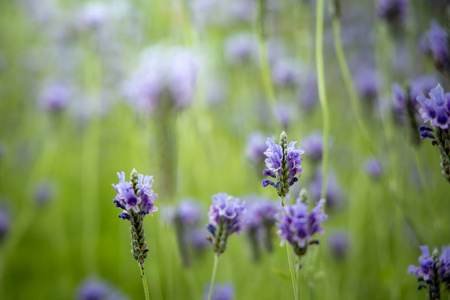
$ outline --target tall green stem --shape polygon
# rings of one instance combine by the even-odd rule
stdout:
[[[315,48],[316,62],[318,81],[318,86],[319,98],[322,110],[323,128],[323,140],[322,179],[322,185],[321,198],[326,198],[327,185],[328,165],[328,151],[329,129],[329,113],[326,95],[325,79],[324,70],[323,47],[323,16],[324,0],[317,0],[316,21],[316,39]]]
[[[296,276],[294,264],[292,256],[292,248],[289,243],[286,243],[287,256],[288,260],[289,267],[291,278],[293,288],[294,296],[295,300],[298,300],[297,295],[297,281],[295,277]],[[285,205],[289,205],[289,203],[285,203],[285,197],[281,197],[280,196],[283,207]],[[284,214],[284,210],[282,213]]]
[[[217,266],[218,264],[218,258],[219,258],[218,254],[215,254],[214,258],[214,262],[213,267],[211,280],[209,292],[208,300],[211,300],[212,298],[213,291],[215,278]]]
[[[145,275],[144,266],[143,264],[139,264],[140,268],[142,282],[144,290],[145,298],[147,300],[149,300],[150,299],[149,294],[147,282],[146,276]]]

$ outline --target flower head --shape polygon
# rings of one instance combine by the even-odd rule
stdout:
[[[263,161],[264,159],[264,155],[263,153],[267,147],[265,143],[265,139],[262,133],[258,131],[256,131],[251,134],[248,139],[247,143],[246,154],[249,159],[255,164]]]
[[[234,296],[234,292],[233,285],[230,283],[221,285],[217,284],[214,284],[211,300],[232,300]],[[207,289],[206,287],[204,299],[208,299],[209,294],[210,284],[208,284]]]
[[[124,219],[129,219],[129,214],[132,210],[135,213],[140,213],[144,215],[149,214],[153,217],[153,213],[159,209],[153,204],[159,195],[154,193],[152,189],[153,181],[153,176],[138,174],[135,186],[132,181],[129,182],[125,181],[125,172],[117,173],[119,179],[119,183],[115,185],[111,184],[116,189],[117,194],[114,200],[115,205],[125,211],[118,216]]]
[[[269,137],[266,143],[268,147],[264,153],[267,157],[265,162],[268,169],[264,170],[263,174],[276,179],[276,182],[268,179],[263,180],[262,185],[264,187],[271,185],[275,187],[279,196],[284,197],[288,194],[290,186],[297,182],[303,171],[303,168],[301,167],[303,150],[299,147],[294,145],[298,142],[291,142],[287,145],[287,134],[283,131],[280,137],[280,144],[275,144]]]
[[[46,111],[59,112],[63,110],[67,107],[73,96],[73,92],[71,88],[66,84],[62,82],[54,82],[47,85],[41,92],[39,98],[39,104],[42,109]]]
[[[342,260],[346,258],[349,246],[349,239],[348,234],[344,231],[339,231],[332,234],[329,239],[329,244],[333,257],[339,260]]]
[[[320,161],[322,159],[323,149],[323,137],[320,133],[316,132],[313,132],[313,133],[309,135],[303,139],[303,146],[305,150],[306,156],[316,162]]]
[[[0,241],[4,239],[5,235],[6,236],[10,229],[11,224],[11,220],[10,215],[7,210],[0,207]]]
[[[406,16],[407,8],[408,4],[408,0],[378,0],[378,13],[379,17],[391,23],[403,23]]]
[[[219,255],[224,252],[226,248],[227,237],[236,232],[238,234],[243,230],[243,216],[245,209],[243,204],[236,198],[225,193],[219,193],[212,196],[212,204],[208,213],[209,221],[207,228],[211,235],[208,240],[213,244],[214,252]]]
[[[326,202],[322,198],[317,205],[309,212],[306,204],[297,199],[297,201],[294,205],[290,205],[283,207],[284,214],[278,217],[278,221],[277,226],[279,227],[278,234],[281,239],[281,244],[283,244],[287,241],[292,245],[297,255],[301,256],[305,254],[309,245],[318,242],[311,239],[315,233],[321,234],[324,233],[324,228],[320,225],[329,217],[322,211],[322,205]]]
[[[422,93],[417,97],[417,101],[420,103],[421,107],[419,111],[423,120],[425,123],[429,122],[434,128],[439,127],[442,129],[447,129],[450,123],[450,93],[444,94],[444,89],[439,85],[430,91],[429,96],[431,98],[426,98]]]
[[[450,70],[450,53],[449,38],[447,32],[442,28],[439,25],[436,21],[432,21],[430,30],[427,33],[429,44],[430,49],[433,56],[434,62],[438,69]]]
[[[379,160],[375,158],[369,158],[365,163],[365,170],[367,174],[371,177],[375,179],[377,179],[381,176],[382,172],[382,168],[381,164]]]

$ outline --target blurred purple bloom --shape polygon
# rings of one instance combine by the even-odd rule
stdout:
[[[97,2],[87,2],[81,9],[78,16],[77,23],[78,27],[83,31],[91,30],[100,27],[107,21],[108,15],[108,7],[105,3]]]
[[[225,55],[227,62],[233,65],[241,64],[247,62],[256,61],[258,53],[257,42],[253,34],[245,33],[241,33],[232,36],[228,38],[225,42]]]
[[[209,245],[209,243],[207,239],[208,233],[205,229],[201,228],[203,229],[197,229],[193,230],[189,233],[188,240],[189,244],[192,245],[194,250],[199,253],[204,251]]]
[[[429,42],[430,49],[433,55],[434,60],[437,66],[446,69],[450,68],[450,47],[449,45],[450,41],[447,32],[442,28],[439,25],[436,21],[432,21],[430,30],[427,33],[427,35]]]
[[[67,84],[60,82],[54,82],[47,85],[41,92],[39,99],[39,103],[41,108],[47,111],[59,112],[63,110],[67,107],[73,96],[73,93],[71,89]]]
[[[378,159],[374,158],[370,158],[372,159],[368,159],[365,163],[365,170],[368,175],[375,179],[377,179],[381,176],[382,172],[382,168],[381,164]]]
[[[429,91],[438,85],[439,81],[435,76],[431,75],[428,75],[424,76],[418,77],[410,81],[410,87],[411,99],[414,99],[414,103],[418,95],[425,93]]]
[[[190,105],[195,93],[197,73],[197,68],[194,57],[188,50],[180,48],[173,48],[153,47],[146,50],[142,55],[141,61],[139,66],[125,86],[125,93],[127,97],[131,99],[136,109],[151,112],[160,105],[160,101],[170,101],[170,105],[177,109],[183,109]]]
[[[153,212],[155,212],[159,209],[153,205],[159,194],[155,194],[152,189],[153,181],[153,176],[138,174],[139,196],[135,193],[132,182],[125,181],[125,172],[117,173],[120,182],[116,185],[112,184],[118,194],[114,200],[115,205],[125,211],[119,215],[122,219],[129,219],[129,213],[131,210],[135,213],[149,214],[153,217]]]
[[[38,205],[43,205],[49,202],[53,196],[53,192],[52,187],[49,182],[43,181],[37,185],[35,192],[35,198]]]
[[[2,208],[0,208],[0,241],[3,240],[9,231],[11,224],[10,214],[4,209]]]
[[[341,188],[338,183],[334,172],[330,171],[327,178],[327,190],[326,192],[327,208],[332,209],[336,209],[340,207],[342,198],[342,192]],[[321,169],[318,169],[315,174],[313,180],[309,183],[308,187],[308,191],[309,191],[312,199],[316,204],[319,200],[321,196],[322,182],[323,178]]]
[[[178,205],[176,212],[176,216],[175,216],[183,226],[194,226],[199,223],[200,219],[201,221],[202,210],[198,203],[193,200],[189,199],[182,199]]]
[[[419,110],[419,112],[425,123],[429,122],[434,128],[439,127],[442,129],[447,129],[450,123],[450,93],[444,94],[443,88],[439,85],[432,89],[429,94],[430,98],[426,98],[422,93],[417,97],[417,101],[420,103],[421,107]]]
[[[379,17],[391,23],[395,23],[400,24],[405,21],[408,5],[408,0],[378,0],[378,5],[377,9]]]
[[[324,233],[324,229],[320,224],[327,219],[327,215],[322,211],[322,206],[325,202],[325,199],[320,200],[316,206],[309,212],[306,204],[297,199],[296,204],[283,207],[284,214],[278,217],[278,221],[277,226],[279,227],[278,234],[281,239],[281,246],[287,241],[293,246],[297,255],[303,255],[306,251],[307,246],[311,244],[313,235],[317,233],[320,234]]]
[[[402,111],[406,108],[406,102],[410,100],[407,97],[406,92],[401,85],[397,83],[393,83],[391,89],[392,87],[392,97],[394,101],[394,106],[397,110]]]
[[[247,143],[246,154],[249,159],[255,164],[260,162],[264,160],[264,153],[263,153],[266,149],[267,148],[266,143],[266,139],[262,133],[258,131],[251,133],[248,139]]]
[[[80,300],[106,300],[109,293],[109,287],[104,284],[105,283],[94,281],[85,281],[79,289],[77,295],[77,299]]]
[[[314,72],[310,72],[307,76],[306,78],[306,82],[304,83],[302,87],[299,91],[299,95],[300,103],[301,107],[306,110],[311,110],[317,104],[318,100],[318,91],[317,76]]]
[[[226,248],[227,237],[236,232],[238,235],[243,229],[243,216],[245,209],[242,203],[240,203],[239,199],[224,193],[219,193],[212,196],[212,203],[209,213],[209,223],[207,228],[211,235],[208,237],[213,246],[214,252],[218,255],[224,252]]]
[[[301,72],[301,68],[297,62],[284,58],[276,61],[272,69],[272,74],[273,82],[277,85],[281,87],[293,87],[297,86],[300,82]]]
[[[245,223],[247,228],[253,228],[260,229],[267,225],[265,224],[270,224],[274,225],[276,220],[275,215],[279,212],[279,208],[272,201],[268,199],[255,199],[252,201],[247,202],[246,208],[245,219]]]
[[[305,149],[306,156],[316,162],[321,160],[322,159],[323,149],[323,137],[321,133],[317,132],[313,132],[302,140],[304,151]]]
[[[287,105],[283,104],[278,104],[276,108],[276,114],[279,122],[284,130],[287,130],[292,118],[291,113],[292,115],[292,108]]]
[[[342,260],[346,258],[348,252],[349,244],[349,239],[348,234],[344,231],[340,231],[333,233],[329,238],[329,244],[333,257],[336,259]]]
[[[234,289],[232,283],[227,283],[229,284],[218,285],[220,284],[214,284],[214,286],[211,300],[232,300],[234,296]],[[205,290],[204,297],[203,299],[207,300],[209,295],[210,284],[209,283]]]
[[[364,98],[364,99],[373,100],[377,97],[378,91],[379,86],[376,73],[374,69],[369,68],[365,67],[361,67],[358,71],[355,77],[355,85],[358,92],[360,96]]]

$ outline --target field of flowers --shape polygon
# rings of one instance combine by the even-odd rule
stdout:
[[[105,1],[15,0],[0,2],[0,299],[165,299],[244,300],[255,299],[450,299],[450,3],[446,0],[115,0]]]

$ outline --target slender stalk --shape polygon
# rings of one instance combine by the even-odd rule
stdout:
[[[147,281],[145,274],[144,268],[144,264],[139,264],[140,268],[142,282],[144,290],[145,298],[146,300],[150,300],[148,288]]]
[[[297,272],[297,295],[298,293],[297,299],[300,299],[301,298],[300,291],[300,270],[301,266],[300,264],[301,258],[299,257]]]
[[[295,276],[295,271],[294,264],[292,256],[292,248],[289,243],[286,243],[287,256],[288,260],[289,267],[291,278],[293,288],[294,296],[295,299],[298,300],[297,297],[297,282]],[[285,197],[281,197],[280,196],[283,207],[285,204],[287,205],[290,203],[285,203]]]
[[[209,292],[208,300],[211,300],[212,298],[213,291],[214,285],[214,283],[218,261],[219,256],[216,253],[214,257],[214,262],[213,267],[211,280]]]
[[[362,116],[361,107],[348,65],[343,49],[341,37],[341,29],[339,16],[334,16],[332,24],[333,24],[333,33],[335,49],[336,54],[346,89],[350,99],[351,103],[356,119],[358,125],[362,131],[367,143],[372,149],[374,151],[373,147],[373,143],[370,137],[369,132],[366,127]]]
[[[321,198],[326,198],[327,185],[328,165],[328,151],[329,129],[329,113],[326,95],[325,79],[324,70],[323,47],[323,20],[324,0],[317,0],[316,17],[316,40],[315,49],[317,73],[318,85],[319,98],[322,110],[323,130],[323,140],[322,179],[322,185]]]

